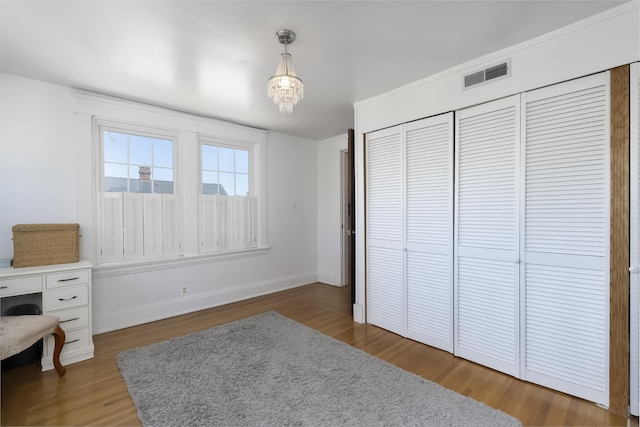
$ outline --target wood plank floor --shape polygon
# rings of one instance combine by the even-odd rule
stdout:
[[[54,371],[40,372],[39,364],[35,363],[3,371],[1,395],[1,425],[80,425],[139,426],[140,422],[116,364],[115,357],[119,352],[236,320],[267,311],[273,310],[425,378],[499,409],[520,419],[525,426],[568,425],[592,426],[637,425],[637,418],[627,419],[615,416],[592,403],[525,382],[464,360],[442,351],[403,338],[374,326],[354,323],[349,313],[349,289],[319,284],[314,284],[245,301],[95,336],[95,358],[67,366],[67,374],[59,379]]]

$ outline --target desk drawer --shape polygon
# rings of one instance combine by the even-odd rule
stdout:
[[[42,292],[42,278],[41,274],[36,276],[28,276],[24,277],[0,279],[0,297],[33,293]]]
[[[63,310],[52,312],[48,312],[48,314],[58,316],[60,319],[60,326],[65,332],[82,327],[85,327],[89,325],[89,309],[87,305],[79,307]]]
[[[46,274],[46,285],[47,289],[51,289],[60,287],[81,285],[89,283],[90,271],[88,270],[74,270],[74,271]]]
[[[89,304],[88,303],[88,286],[79,286],[77,287],[68,287],[46,292],[45,297],[45,314],[50,312]]]
[[[89,330],[85,328],[68,332],[65,333],[65,343],[62,350],[61,355],[77,350],[85,348],[90,344]],[[52,357],[55,345],[55,341],[52,335],[47,337],[47,356]]]

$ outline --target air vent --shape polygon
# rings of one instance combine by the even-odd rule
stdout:
[[[478,85],[489,81],[503,77],[506,77],[510,75],[510,62],[508,59],[507,61],[467,75],[463,76],[463,80],[464,88],[468,88],[472,86]]]

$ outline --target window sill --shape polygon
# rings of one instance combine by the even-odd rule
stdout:
[[[267,254],[271,247],[261,247],[255,248],[204,254],[189,256],[184,256],[167,259],[164,258],[145,261],[136,261],[128,263],[106,264],[94,266],[92,270],[92,274],[93,278],[115,277],[127,274],[134,274],[186,266],[218,262]]]

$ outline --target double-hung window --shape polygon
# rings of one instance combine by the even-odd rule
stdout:
[[[160,130],[138,127],[120,123],[99,122],[97,128],[99,133],[101,160],[101,182],[99,192],[100,208],[98,212],[101,231],[98,243],[99,249],[98,255],[101,263],[154,259],[180,255],[180,237],[179,202],[176,183],[176,153],[177,136]]]
[[[201,234],[201,252],[211,252],[237,250],[257,247],[257,214],[258,210],[256,185],[255,144],[200,137],[201,179],[200,196],[201,204],[200,226]]]

